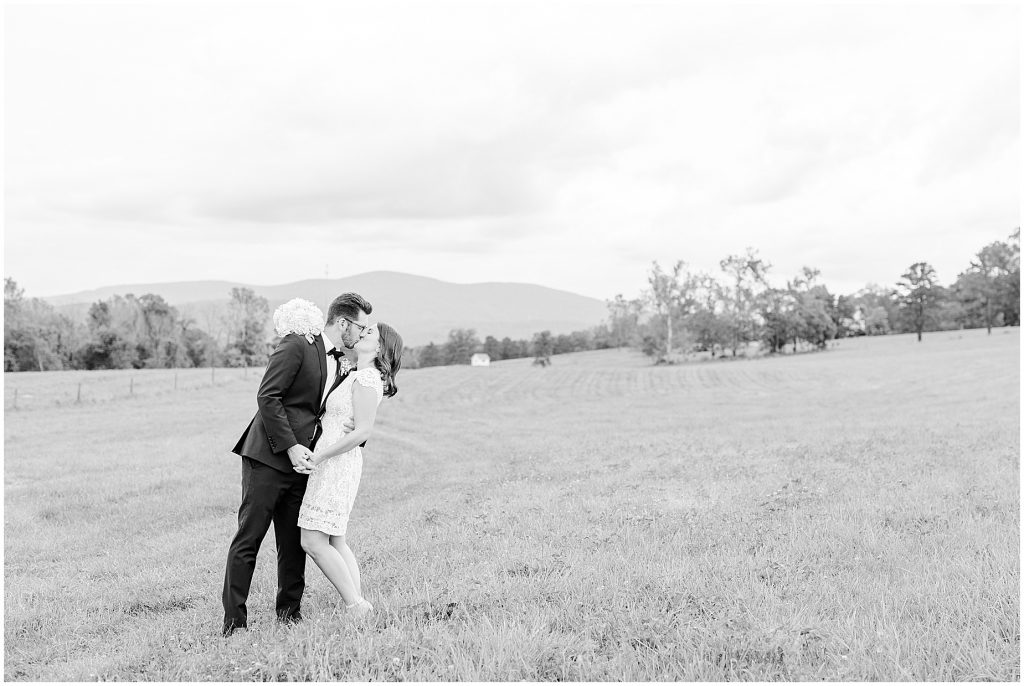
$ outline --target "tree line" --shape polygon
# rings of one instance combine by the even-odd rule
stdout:
[[[124,369],[219,366],[263,366],[273,346],[266,333],[270,313],[267,300],[246,288],[232,288],[230,300],[215,337],[156,294],[114,296],[91,304],[84,322],[73,320],[40,298],[26,298],[14,279],[7,277],[4,290],[4,371],[84,369]]]
[[[919,340],[926,331],[1020,325],[1020,233],[1019,228],[1005,240],[983,246],[951,285],[942,286],[934,268],[925,261],[911,264],[893,287],[870,285],[852,294],[834,296],[820,280],[820,271],[807,267],[781,285],[770,281],[771,265],[750,248],[720,261],[718,275],[691,271],[681,259],[666,270],[654,261],[647,277],[647,287],[630,300],[620,294],[607,302],[608,319],[591,329],[556,335],[544,330],[527,339],[479,337],[474,329],[452,329],[447,341],[406,348],[402,363],[408,368],[468,363],[475,352],[487,353],[492,361],[529,357],[545,365],[554,354],[631,346],[659,362],[671,363],[693,353],[736,357],[755,347],[769,354],[827,348],[828,341],[844,337],[914,332]],[[115,296],[92,304],[84,322],[75,321],[39,298],[28,298],[9,276],[4,289],[4,371],[8,371],[264,365],[277,340],[267,335],[270,315],[268,301],[247,288],[232,288],[226,313],[202,327],[154,294]]]
[[[655,261],[648,275],[648,286],[638,297],[628,300],[621,295],[609,302],[609,324],[617,343],[636,347],[659,362],[672,362],[689,353],[706,352],[713,356],[736,356],[753,346],[769,354],[826,348],[830,339],[914,332],[920,342],[923,332],[956,329],[1020,326],[1020,232],[1018,227],[1006,241],[996,241],[981,248],[952,284],[943,287],[933,266],[923,261],[908,266],[893,288],[870,285],[852,294],[835,295],[819,280],[820,272],[808,266],[781,285],[770,280],[771,265],[749,247],[744,254],[731,255],[719,261],[719,275],[690,271],[681,259],[666,271]]]
[[[666,270],[655,261],[647,276],[647,287],[631,300],[620,294],[607,302],[608,320],[592,329],[554,336],[549,331],[539,332],[530,339],[500,341],[489,335],[482,342],[471,328],[451,330],[448,341],[407,350],[410,366],[468,364],[473,352],[487,353],[492,360],[531,357],[543,362],[558,353],[628,346],[640,350],[658,363],[673,363],[692,353],[708,353],[711,357],[738,356],[753,348],[769,354],[826,348],[829,341],[846,337],[915,333],[920,341],[924,332],[968,328],[988,328],[1020,325],[1020,231],[1018,227],[1006,241],[997,241],[982,247],[950,286],[942,286],[932,265],[921,261],[907,267],[893,288],[871,284],[853,294],[835,295],[820,281],[820,271],[808,266],[782,284],[774,284],[769,277],[772,266],[752,249],[720,260],[718,275],[691,271],[681,259]]]
[[[507,336],[500,340],[490,334],[481,341],[475,329],[454,329],[450,331],[448,340],[440,344],[431,342],[423,346],[406,348],[403,355],[403,366],[407,368],[468,364],[474,353],[486,353],[491,361],[532,357],[539,362],[549,363],[551,355],[589,350],[617,347],[606,324],[602,324],[590,329],[555,335],[548,330],[536,333],[530,339],[513,339]]]

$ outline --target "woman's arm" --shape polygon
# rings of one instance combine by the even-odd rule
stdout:
[[[353,419],[355,428],[325,450],[313,460],[314,466],[333,457],[347,452],[367,440],[372,432],[378,405],[378,391],[374,388],[364,386],[357,382],[353,384]]]

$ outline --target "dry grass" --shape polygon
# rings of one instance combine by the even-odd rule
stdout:
[[[221,578],[239,495],[239,461],[227,451],[255,409],[256,374],[220,385],[74,405],[49,403],[5,413],[5,679],[10,680],[1019,680],[1019,330],[995,331],[991,337],[976,331],[850,341],[824,354],[655,368],[627,352],[607,351],[555,357],[551,369],[534,368],[524,359],[484,368],[435,368],[402,372],[399,397],[387,402],[366,453],[364,479],[349,535],[379,616],[369,625],[355,625],[338,612],[334,591],[310,563],[302,626],[283,628],[271,619],[275,576],[272,534],[263,545],[250,601],[251,631],[219,638]],[[5,385],[44,398],[69,375],[6,375]]]
[[[163,369],[38,372],[17,374],[5,374],[4,411],[46,410],[73,405],[92,405],[171,395],[227,386],[243,386],[247,389],[258,383],[263,372],[262,368],[196,368],[190,369]]]

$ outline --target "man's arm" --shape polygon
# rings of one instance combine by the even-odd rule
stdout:
[[[286,451],[298,444],[284,409],[283,396],[291,386],[301,366],[304,352],[302,346],[307,344],[301,336],[290,334],[282,339],[271,355],[257,395],[257,402],[260,416],[274,452]]]

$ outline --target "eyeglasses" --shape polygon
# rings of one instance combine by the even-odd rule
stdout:
[[[368,325],[362,325],[355,322],[347,318],[344,318],[347,322],[358,329],[358,334],[361,339],[365,335],[365,331]]]

